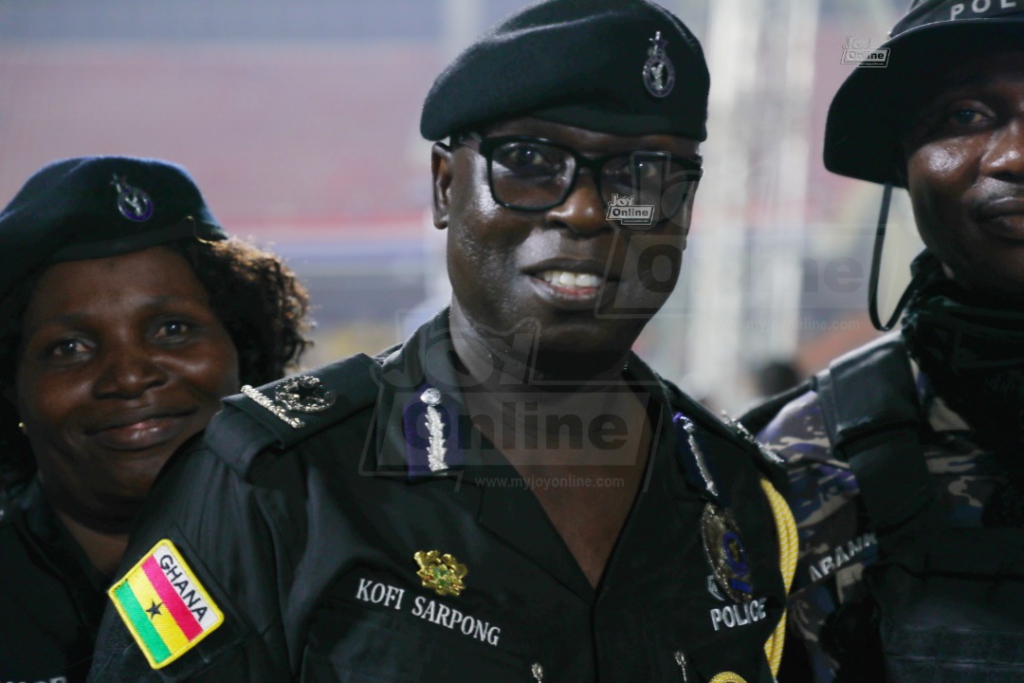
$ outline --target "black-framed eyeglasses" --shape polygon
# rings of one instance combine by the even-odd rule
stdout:
[[[467,133],[458,138],[458,142],[468,139],[478,141],[478,151],[487,161],[488,181],[493,199],[502,206],[523,211],[545,211],[562,204],[573,190],[581,168],[591,172],[606,210],[609,205],[644,207],[653,207],[653,223],[669,218],[677,213],[701,177],[702,169],[700,163],[665,152],[637,151],[588,158],[565,144],[530,136],[507,136],[483,137],[475,133]]]

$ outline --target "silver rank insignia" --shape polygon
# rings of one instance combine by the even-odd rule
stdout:
[[[427,388],[421,395],[421,400],[427,405],[426,424],[429,435],[429,441],[427,450],[428,466],[431,472],[435,472],[449,469],[445,459],[446,449],[444,442],[444,423],[440,413],[435,407],[441,403],[441,392],[435,388]]]
[[[699,473],[705,485],[706,491],[712,496],[717,497],[719,494],[717,487],[707,465],[706,459],[696,439],[696,427],[690,419],[681,413],[678,413],[676,418],[683,427],[686,433],[689,446]]]
[[[323,389],[320,379],[314,376],[300,375],[289,379],[279,386],[275,394],[275,402],[287,411],[310,414],[318,413],[328,409],[335,404],[336,396],[335,392]]]
[[[750,580],[750,568],[745,548],[740,535],[738,526],[728,510],[723,510],[713,503],[708,503],[705,507],[701,520],[701,532],[705,553],[718,586],[736,603],[748,602],[752,597],[753,590]]]
[[[117,206],[119,211],[125,218],[137,222],[142,222],[151,218],[154,212],[154,206],[152,200],[146,192],[128,184],[125,178],[114,174],[111,183],[117,190]]]
[[[661,37],[661,33],[659,30],[650,41],[652,45],[648,51],[648,58],[643,67],[643,79],[648,92],[655,97],[662,98],[670,94],[674,86],[675,79],[674,66],[664,50],[669,42]]]
[[[736,432],[739,436],[752,445],[756,447],[763,458],[770,463],[780,466],[784,466],[785,462],[782,457],[760,442],[756,438],[739,420],[734,419],[726,412],[722,410],[722,415],[724,422]]]
[[[304,375],[290,378],[279,386],[272,400],[250,385],[245,385],[240,389],[243,394],[267,410],[294,429],[304,428],[306,424],[303,420],[289,415],[288,412],[310,414],[322,412],[335,404],[336,396],[335,392],[323,389],[319,378]]]

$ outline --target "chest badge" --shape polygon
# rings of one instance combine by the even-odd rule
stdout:
[[[643,77],[645,86],[650,94],[659,98],[663,98],[669,95],[673,90],[675,78],[674,66],[664,50],[669,42],[661,37],[661,32],[657,31],[654,38],[650,39],[651,45],[648,51],[648,58],[643,67]]]
[[[414,558],[420,568],[416,574],[421,578],[423,587],[433,589],[439,596],[459,596],[465,587],[463,579],[468,574],[468,568],[457,561],[455,557],[450,554],[442,554],[436,550],[430,551],[419,551],[414,554]]]
[[[153,202],[146,192],[128,184],[125,178],[115,174],[111,182],[117,191],[117,204],[119,212],[127,219],[137,222],[143,222],[152,217],[154,210]]]
[[[736,603],[751,601],[753,590],[750,580],[750,568],[745,547],[740,535],[738,526],[728,510],[723,510],[711,502],[705,506],[701,521],[701,533],[705,552],[715,580],[724,593]]]

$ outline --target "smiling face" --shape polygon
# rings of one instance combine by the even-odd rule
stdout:
[[[220,397],[238,391],[238,358],[232,340],[209,305],[207,293],[182,256],[163,246],[119,256],[61,263],[48,267],[35,286],[23,322],[23,338],[15,375],[15,403],[25,427],[47,496],[60,510],[82,521],[119,521],[133,514],[166,461],[179,445],[203,429],[220,406]]]
[[[946,266],[947,272],[964,287],[997,295],[1024,296],[1024,51],[990,55],[967,64],[944,81],[941,92],[923,107],[906,139],[908,186],[919,231],[926,244]]]
[[[689,222],[695,184],[677,214],[651,227],[630,230],[607,220],[605,207],[590,170],[582,170],[570,195],[560,204],[544,211],[525,211],[501,206],[492,196],[488,183],[486,160],[470,142],[451,149],[434,145],[434,225],[448,229],[448,268],[453,290],[453,329],[463,321],[477,331],[506,332],[528,318],[538,325],[540,351],[622,356],[627,352],[646,323],[666,301],[678,278]],[[600,157],[621,152],[657,151],[699,162],[698,141],[669,135],[623,137],[528,118],[512,120],[486,129],[483,137],[530,136],[547,139],[574,149],[586,157]]]

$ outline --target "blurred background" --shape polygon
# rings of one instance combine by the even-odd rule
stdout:
[[[421,101],[439,70],[489,24],[530,3],[519,0],[79,0],[0,0],[0,206],[9,201],[31,173],[53,159],[90,154],[124,154],[168,158],[189,168],[226,229],[281,253],[309,286],[315,305],[317,347],[305,360],[309,366],[393,344],[446,303],[449,294],[444,267],[444,235],[430,226],[430,144],[417,135]],[[712,82],[705,176],[699,191],[683,278],[672,299],[639,340],[636,349],[666,376],[715,408],[737,412],[755,397],[776,391],[826,366],[830,358],[876,336],[866,314],[869,259],[882,188],[828,174],[820,164],[826,108],[839,85],[856,65],[842,62],[846,41],[878,46],[910,0],[663,0],[700,38],[709,60]]]

